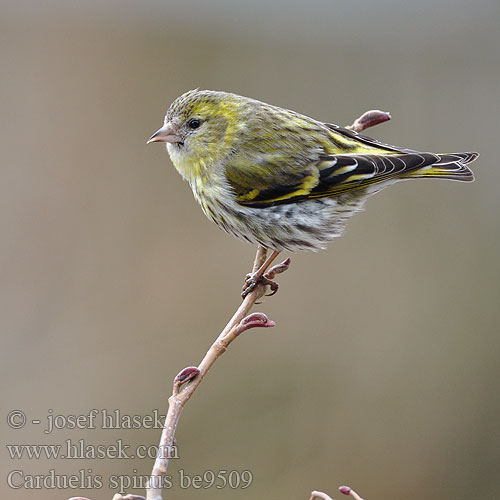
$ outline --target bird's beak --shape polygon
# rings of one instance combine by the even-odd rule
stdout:
[[[147,142],[147,144],[155,142],[175,143],[182,142],[182,138],[176,134],[177,131],[173,124],[169,122],[166,122],[163,127],[162,127],[151,136]]]

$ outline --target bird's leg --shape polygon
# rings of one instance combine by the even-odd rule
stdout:
[[[258,270],[252,273],[246,275],[245,283],[243,287],[242,296],[243,298],[253,291],[258,284],[270,285],[272,291],[271,295],[277,292],[278,286],[276,282],[272,281],[271,277],[266,277],[265,274],[267,270],[272,263],[276,258],[279,255],[280,251],[274,250],[265,261]],[[273,273],[273,278],[275,273]]]

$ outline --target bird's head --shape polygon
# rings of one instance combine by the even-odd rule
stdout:
[[[233,148],[235,140],[244,132],[245,122],[242,118],[249,106],[249,100],[236,95],[224,92],[192,90],[178,97],[171,105],[167,112],[163,126],[147,142],[166,142],[169,154],[175,166],[183,176],[189,180],[217,167]]]

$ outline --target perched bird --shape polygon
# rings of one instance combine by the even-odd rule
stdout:
[[[273,250],[271,258],[283,250],[316,250],[324,248],[327,242],[341,235],[347,220],[362,208],[367,197],[398,181],[417,178],[438,178],[473,182],[474,175],[467,165],[479,156],[475,152],[446,154],[419,152],[386,144],[337,125],[321,122],[302,114],[231,93],[205,90],[192,90],[177,98],[168,109],[163,125],[147,142],[165,142],[174,166],[191,187],[194,195],[207,217],[228,233],[251,243]],[[260,274],[253,276],[246,292],[253,288],[267,267]]]

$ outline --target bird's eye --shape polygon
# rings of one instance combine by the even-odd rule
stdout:
[[[200,127],[201,123],[202,122],[198,119],[191,119],[190,121],[189,119],[188,126],[192,129],[196,129]]]

